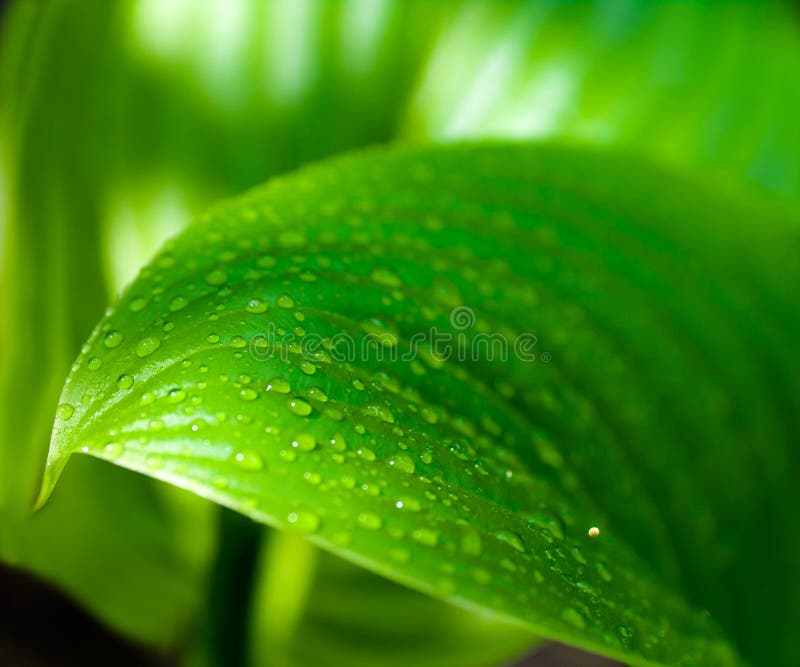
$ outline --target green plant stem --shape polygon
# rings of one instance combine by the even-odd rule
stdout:
[[[263,547],[266,530],[251,520],[223,507],[219,517],[219,544],[211,576],[208,600],[208,664],[213,667],[219,665],[230,667],[247,667],[246,649],[248,640],[249,618],[252,601],[253,582],[259,550]]]

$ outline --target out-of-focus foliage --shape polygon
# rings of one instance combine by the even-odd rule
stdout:
[[[33,520],[29,518],[48,437],[47,423],[58,393],[59,377],[68,370],[90,323],[103,310],[106,299],[102,268],[101,200],[109,182],[102,167],[109,154],[106,148],[110,138],[105,121],[114,111],[103,106],[103,73],[114,66],[95,57],[104,29],[101,13],[67,11],[68,5],[31,3],[12,6],[2,45],[2,155],[4,167],[5,222],[2,291],[2,363],[0,442],[0,554],[6,561],[28,568],[61,586],[115,627],[127,629],[139,638],[160,643],[175,642],[191,623],[187,611],[201,603],[211,538],[208,510],[189,498],[174,498],[175,492],[122,475],[111,475],[94,465],[82,465],[70,474],[61,499]]]
[[[528,634],[511,625],[501,624],[487,616],[444,604],[324,552],[295,533],[274,531],[259,565],[258,582],[250,628],[251,646],[250,664],[286,667],[293,665],[337,665],[397,667],[461,667],[466,664],[491,666],[506,663],[536,642]]]
[[[800,41],[791,7],[786,3],[492,2],[317,2],[313,0],[195,2],[178,0],[39,2],[20,0],[7,9],[0,46],[0,209],[4,239],[0,293],[0,557],[29,568],[63,587],[114,627],[147,641],[174,645],[198,617],[216,535],[211,507],[191,497],[85,460],[69,469],[55,501],[33,521],[26,518],[39,477],[59,387],[82,342],[106,305],[164,240],[209,203],[305,162],[362,144],[401,138],[555,137],[627,149],[719,183],[721,189],[760,189],[793,204],[800,195],[800,137],[792,125],[800,113]],[[770,623],[763,607],[736,611],[762,624],[740,624],[744,644],[766,643],[790,656],[781,623]]]
[[[403,125],[415,135],[447,138],[488,136],[524,138],[558,136],[595,144],[621,146],[654,160],[703,173],[704,180],[727,180],[730,187],[746,187],[746,182],[797,202],[800,190],[800,137],[793,127],[800,111],[800,39],[798,19],[789,2],[646,2],[615,0],[608,2],[465,3],[438,37]]]

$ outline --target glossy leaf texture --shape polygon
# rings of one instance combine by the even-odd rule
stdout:
[[[797,215],[768,205],[719,201],[703,188],[625,157],[559,148],[493,144],[370,153],[302,171],[216,208],[161,251],[96,329],[68,378],[53,437],[43,494],[48,495],[69,455],[82,451],[184,487],[271,525],[305,532],[313,542],[398,581],[464,606],[491,610],[542,634],[638,664],[737,664],[723,634],[737,641],[746,658],[765,655],[789,665],[797,597],[792,585],[798,537],[786,532],[798,494],[792,483],[798,455],[791,448],[799,362],[791,341],[799,323],[790,288],[797,276]],[[769,552],[771,567],[742,576],[742,564],[762,562]],[[437,334],[450,335],[450,353],[430,347]]]

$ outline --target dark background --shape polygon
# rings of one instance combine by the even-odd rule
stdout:
[[[0,664],[4,667],[93,667],[97,665],[113,665],[117,667],[180,667],[178,656],[161,655],[127,641],[111,633],[55,589],[19,571],[0,565]],[[551,644],[518,662],[512,667],[613,667],[619,663],[558,644]]]

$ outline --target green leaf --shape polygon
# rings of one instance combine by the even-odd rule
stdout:
[[[68,379],[53,437],[42,498],[47,497],[70,454],[82,451],[189,489],[266,523],[307,533],[313,542],[402,583],[464,606],[494,611],[539,633],[637,664],[737,664],[718,626],[750,656],[767,655],[788,663],[797,597],[791,580],[799,539],[783,531],[797,502],[790,434],[796,410],[798,353],[790,343],[799,323],[790,288],[797,280],[797,215],[747,203],[730,205],[691,183],[622,157],[563,149],[502,144],[371,153],[306,170],[216,208],[165,248],[96,329]],[[443,357],[419,339],[434,328],[475,351]],[[742,577],[742,566],[763,558],[770,552],[774,570]],[[512,353],[505,362],[492,361],[486,335]],[[88,359],[102,358],[102,371],[91,370]],[[764,647],[757,637],[776,637]]]

